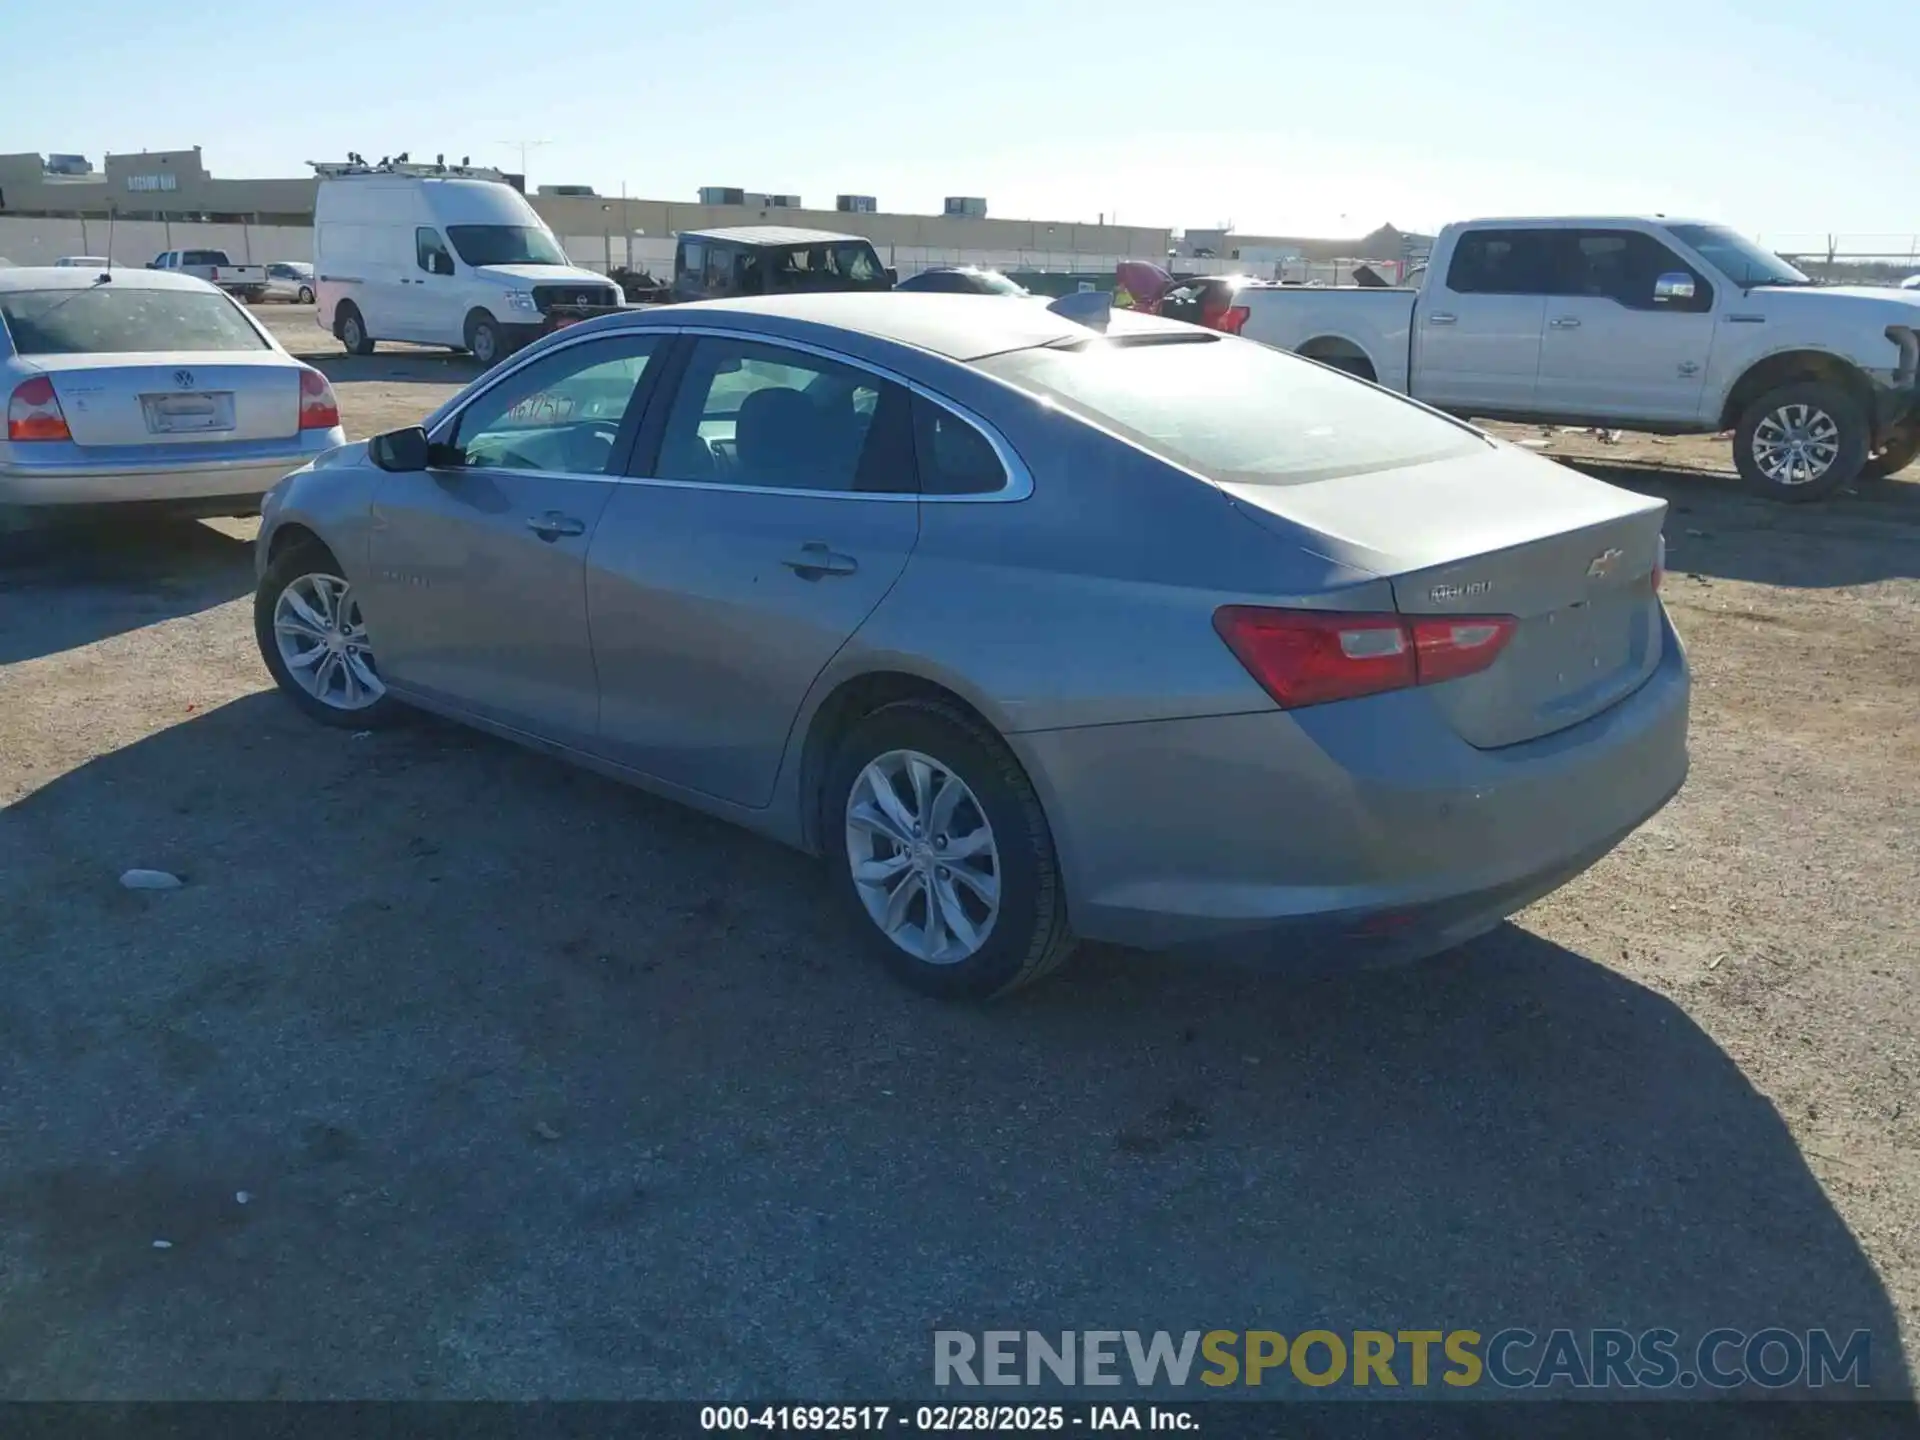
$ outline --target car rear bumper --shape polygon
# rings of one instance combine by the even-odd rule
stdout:
[[[1689,682],[1683,647],[1663,616],[1663,659],[1646,684],[1605,712],[1541,739],[1495,750],[1476,750],[1452,734],[1430,695],[1416,689],[1312,709],[1014,735],[1011,740],[1042,795],[1061,855],[1073,927],[1085,937],[1153,949],[1224,950],[1286,962],[1330,957],[1346,964],[1417,958],[1484,931],[1589,867],[1669,800],[1686,777]]]
[[[293,439],[168,447],[81,447],[68,444],[0,445],[0,505],[31,507],[184,501],[218,497],[259,496],[285,475],[345,441],[344,431],[337,427],[326,431],[308,431]]]

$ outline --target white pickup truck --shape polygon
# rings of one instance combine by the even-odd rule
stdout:
[[[1461,417],[1586,425],[1667,434],[1734,432],[1734,462],[1750,488],[1782,500],[1815,500],[1860,477],[1891,475],[1920,456],[1920,294],[1896,288],[1821,286],[1774,255],[1725,227],[1660,218],[1477,219],[1443,229],[1416,288],[1247,286],[1235,298],[1248,312],[1240,334],[1332,365]]]
[[[265,266],[234,264],[223,250],[206,249],[167,250],[156,256],[145,268],[191,274],[247,301],[256,301],[266,296],[269,280]]]

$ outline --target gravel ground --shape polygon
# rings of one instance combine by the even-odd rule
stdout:
[[[270,692],[250,634],[250,523],[138,525],[8,542],[0,593],[0,1396],[43,1397],[924,1395],[934,1329],[1673,1326],[1870,1328],[1877,1388],[1906,1394],[1920,1318],[1920,988],[1914,983],[1920,920],[1920,474],[1798,510],[1739,496],[1719,445],[1516,432],[1671,502],[1669,603],[1695,663],[1694,773],[1678,800],[1595,869],[1486,939],[1417,968],[1303,980],[1100,948],[1041,989],[981,1011],[906,996],[860,961],[811,861],[553,761],[432,721],[362,739],[309,724]],[[397,348],[350,360],[297,309],[266,312],[296,350],[324,357],[355,435],[413,420],[472,376],[466,361]],[[130,865],[178,872],[183,889],[133,894],[116,883]]]

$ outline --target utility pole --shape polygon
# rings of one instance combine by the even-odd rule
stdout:
[[[517,148],[520,156],[520,174],[524,183],[528,172],[528,152],[532,149],[551,144],[552,140],[538,139],[536,140],[509,140],[496,143],[508,148]]]

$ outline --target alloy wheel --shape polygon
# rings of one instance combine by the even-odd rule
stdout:
[[[845,816],[845,837],[855,889],[868,915],[896,946],[918,959],[938,965],[956,964],[976,954],[988,940],[1000,911],[1002,867],[992,828],[974,793],[958,775],[934,758],[914,750],[892,750],[862,768],[849,793]]]
[[[277,649],[290,677],[311,697],[334,710],[355,711],[370,708],[387,693],[378,672],[357,598],[346,579],[322,573],[308,573],[287,583],[274,605],[273,627]]]
[[[1786,487],[1815,483],[1830,470],[1841,452],[1840,426],[1825,410],[1802,401],[1779,406],[1761,419],[1753,433],[1751,445],[1754,461],[1767,480]]]

